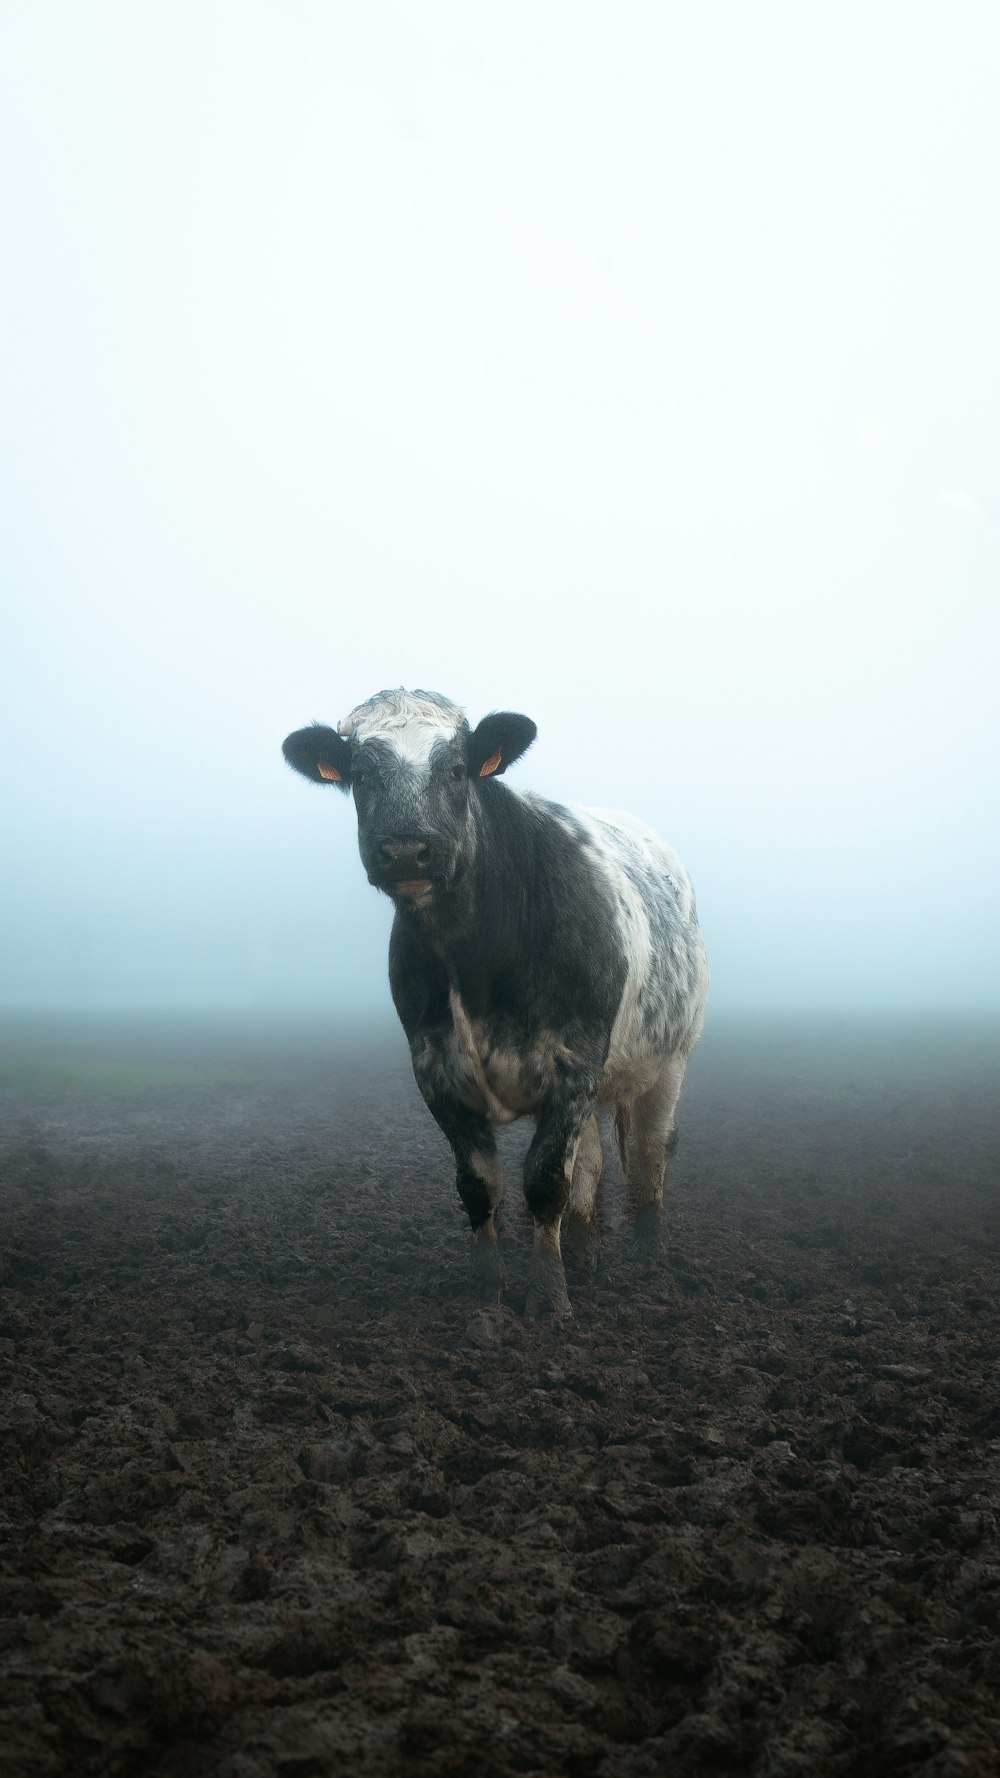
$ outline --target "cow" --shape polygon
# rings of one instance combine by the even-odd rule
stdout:
[[[332,728],[316,722],[289,735],[282,745],[286,762],[311,781],[354,795],[361,858],[370,883],[395,903],[388,962],[392,999],[406,1035],[417,1087],[455,1155],[458,1192],[475,1236],[473,1270],[481,1302],[497,1303],[505,1280],[495,1227],[502,1182],[494,1129],[527,1114],[537,1125],[524,1162],[523,1189],[533,1221],[533,1251],[526,1314],[561,1319],[571,1313],[562,1258],[589,1268],[597,1262],[596,1206],[603,1157],[598,1112],[612,1108],[637,1248],[654,1251],[662,1245],[664,1176],[687,1059],[701,1031],[709,972],[689,877],[674,852],[640,819],[613,811],[565,806],[500,782],[536,738],[536,723],[516,712],[493,712],[471,728],[461,707],[435,692],[379,691]]]

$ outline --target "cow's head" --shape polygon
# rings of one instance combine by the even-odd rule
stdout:
[[[492,713],[471,730],[462,709],[435,693],[400,690],[380,692],[354,710],[334,729],[317,723],[288,735],[282,747],[287,762],[307,778],[354,794],[358,817],[360,851],[370,882],[393,897],[423,901],[452,886],[468,867],[475,845],[475,798],[531,745],[537,728],[528,717],[508,712]]]

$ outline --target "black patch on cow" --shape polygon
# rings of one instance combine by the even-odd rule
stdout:
[[[479,778],[483,768],[499,753],[499,760],[487,776],[498,776],[526,752],[537,736],[537,726],[529,717],[511,712],[494,712],[483,718],[468,738],[467,755],[469,773],[472,778]]]
[[[585,864],[576,837],[549,813],[486,779],[471,809],[475,830],[464,870],[430,908],[403,906],[397,912],[390,943],[389,974],[394,1003],[409,1040],[418,1087],[456,1154],[459,1189],[465,1202],[470,1188],[464,1163],[468,1143],[484,1149],[482,1120],[459,1103],[448,1060],[456,1036],[449,995],[456,992],[470,1021],[489,1032],[489,1047],[523,1059],[527,1084],[541,1035],[559,1034],[559,1053],[547,1074],[537,1112],[538,1127],[525,1164],[525,1192],[531,1212],[543,1222],[556,1218],[564,1207],[569,1188],[568,1156],[596,1102],[612,1029],[626,980],[626,962],[616,938],[613,897],[602,875]],[[480,1209],[467,1202],[470,1218]]]
[[[390,949],[390,984],[405,1029],[414,993],[423,996],[429,980],[457,990],[470,1019],[489,1021],[494,1046],[527,1055],[541,1028],[564,1033],[571,1054],[603,1062],[626,979],[626,965],[617,936],[612,893],[601,873],[586,866],[577,839],[546,811],[487,778],[469,804],[475,827],[474,842],[465,852],[466,869],[428,911],[403,906],[396,916]]]
[[[289,734],[283,743],[282,750],[286,762],[301,775],[319,784],[336,783],[339,789],[347,793],[351,787],[351,744],[335,730],[326,725],[314,723],[308,727]],[[330,778],[319,769],[322,764],[339,775],[336,779]]]

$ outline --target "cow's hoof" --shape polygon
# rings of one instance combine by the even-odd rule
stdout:
[[[576,1270],[592,1273],[597,1270],[600,1252],[600,1234],[596,1219],[588,1221],[577,1212],[571,1212],[563,1224],[561,1243],[564,1264]]]
[[[505,1269],[497,1244],[484,1241],[476,1244],[472,1259],[472,1275],[474,1292],[479,1303],[485,1308],[498,1303],[507,1281]]]
[[[532,1260],[529,1288],[525,1309],[526,1318],[534,1320],[548,1319],[561,1322],[573,1314],[568,1295],[562,1262],[554,1254],[536,1253]]]
[[[491,1308],[481,1308],[473,1312],[465,1326],[463,1333],[463,1342],[485,1351],[503,1344],[505,1327],[505,1317],[495,1306]]]
[[[667,1246],[667,1228],[666,1217],[662,1206],[648,1203],[638,1211],[634,1224],[633,1249],[638,1258],[656,1260],[666,1253]]]

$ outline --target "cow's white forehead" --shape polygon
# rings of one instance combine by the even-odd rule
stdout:
[[[460,707],[436,693],[418,690],[410,692],[400,688],[379,693],[357,707],[337,725],[340,734],[359,743],[374,739],[387,741],[403,759],[413,764],[426,764],[436,743],[443,739],[451,739],[465,724],[465,713]]]

